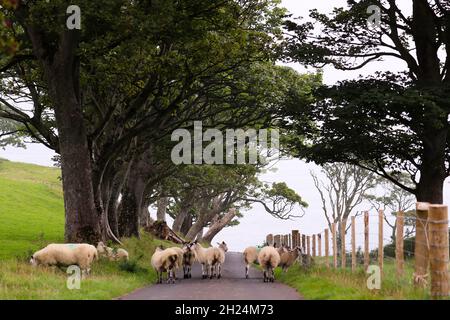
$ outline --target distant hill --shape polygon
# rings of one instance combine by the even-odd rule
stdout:
[[[48,242],[60,242],[64,240],[64,208],[59,169],[23,163],[18,163],[0,159],[0,259],[15,257],[19,256],[23,257]]]

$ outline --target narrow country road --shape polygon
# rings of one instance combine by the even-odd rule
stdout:
[[[222,279],[201,279],[201,267],[197,262],[193,268],[192,275],[192,279],[180,279],[174,284],[157,284],[142,288],[117,299],[121,300],[248,300],[252,299],[257,300],[301,300],[302,298],[295,290],[286,285],[279,283],[264,283],[262,277],[262,272],[252,268],[250,271],[250,278],[245,280],[245,267],[241,253],[229,252],[226,255],[226,260],[222,270]],[[181,269],[178,273],[179,278],[183,276]]]

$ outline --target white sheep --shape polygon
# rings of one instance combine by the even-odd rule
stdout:
[[[265,246],[267,247],[262,248],[258,256],[258,261],[261,267],[263,268],[264,282],[274,282],[274,269],[279,265],[280,261],[280,256],[278,252],[274,247],[270,246]]]
[[[220,243],[216,243],[220,246],[216,248],[216,247],[210,249],[213,251],[213,258],[211,266],[211,276],[209,277],[217,277],[219,280],[221,277],[221,273],[222,265],[225,261],[225,254],[228,250],[228,248],[225,242]]]
[[[190,278],[192,277],[191,272],[193,263],[196,261],[196,257],[195,253],[192,248],[192,244],[188,243],[185,243],[183,247],[184,254],[183,255],[183,269],[184,277],[185,279]]]
[[[212,271],[213,261],[214,265],[218,259],[218,252],[211,247],[205,248],[196,240],[190,244],[191,248],[195,253],[197,260],[202,266],[202,279],[211,278],[213,277]]]
[[[256,247],[252,246],[246,248],[243,253],[244,259],[244,261],[246,265],[245,269],[245,273],[247,280],[249,277],[249,271],[250,265],[256,261],[258,257],[258,251]]]
[[[103,242],[99,242],[97,246],[97,250],[100,256],[107,257],[111,261],[117,261],[122,260],[122,259],[127,261],[129,260],[129,256],[128,252],[124,249],[120,248],[116,249],[106,246]]]
[[[63,266],[78,265],[82,271],[83,274],[89,274],[92,262],[98,258],[98,253],[96,248],[90,244],[83,243],[79,244],[50,244],[44,248],[34,253],[29,262],[34,266],[42,265],[47,266]]]
[[[162,276],[164,272],[168,272],[168,278],[167,283],[176,283],[174,278],[173,273],[174,268],[176,268],[178,259],[178,252],[172,248],[164,249],[161,247],[157,247],[151,259],[151,264],[155,270],[158,278],[157,283],[162,283]]]

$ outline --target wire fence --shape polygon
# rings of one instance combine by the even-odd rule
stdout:
[[[396,216],[392,231],[388,237],[385,233],[386,216],[382,210],[376,213],[366,212],[362,215],[358,214],[345,220],[332,223],[329,228],[313,234],[306,234],[298,230],[292,230],[291,234],[277,235],[269,234],[266,238],[266,243],[278,247],[283,246],[289,248],[300,247],[305,256],[329,268],[341,269],[345,268],[356,272],[362,268],[367,271],[369,266],[375,264],[379,269],[383,278],[385,272],[395,272],[398,280],[405,284],[405,264],[413,268],[412,279],[407,279],[416,286],[429,288],[432,298],[448,297],[450,293],[448,207],[441,205],[428,205],[418,204],[417,215],[405,215],[400,211]],[[385,263],[395,264],[395,269],[389,268],[389,271],[384,269]],[[408,227],[414,230],[408,229],[407,238],[405,238],[404,230]],[[407,227],[404,222],[408,221]]]

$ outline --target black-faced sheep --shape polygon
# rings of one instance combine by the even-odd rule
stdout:
[[[245,265],[246,263],[245,271],[245,275],[248,280],[249,277],[249,271],[250,265],[256,261],[258,257],[258,251],[256,247],[252,246],[246,248],[243,253],[244,259]]]
[[[34,253],[29,262],[34,266],[40,265],[49,266],[63,266],[78,265],[84,274],[89,274],[92,262],[98,258],[97,250],[93,245],[83,244],[50,244],[44,248]]]
[[[279,265],[280,261],[280,256],[278,252],[275,248],[270,246],[265,246],[267,247],[262,248],[258,255],[258,261],[260,265],[263,269],[264,282],[274,282],[274,269]]]
[[[174,268],[176,268],[178,259],[178,255],[177,251],[172,248],[166,249],[161,248],[163,247],[157,247],[151,259],[151,264],[155,270],[157,274],[157,283],[162,283],[163,279],[163,273],[168,272],[168,278],[167,283],[175,283],[173,272]]]
[[[97,246],[97,250],[100,256],[105,257],[106,257],[111,261],[115,261],[124,260],[128,261],[129,260],[129,256],[128,252],[124,249],[120,248],[116,249],[106,246],[103,242],[99,242]]]

